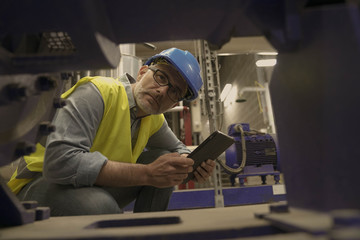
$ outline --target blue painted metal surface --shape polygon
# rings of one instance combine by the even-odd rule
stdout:
[[[255,204],[268,203],[282,201],[286,200],[286,194],[278,194],[274,193],[274,185],[267,185],[265,186],[253,186],[247,187],[233,188],[223,189],[224,198],[225,206],[231,206],[240,205]]]
[[[224,206],[232,206],[254,204],[258,204],[275,202],[284,201],[286,200],[286,196],[285,192],[280,194],[274,190],[274,186],[277,187],[282,187],[283,185],[279,184],[277,185],[263,185],[259,186],[239,187],[223,188],[224,202]],[[168,210],[194,209],[195,208],[210,208],[215,207],[214,196],[215,196],[214,189],[199,189],[195,190],[182,190],[174,191],[170,199]],[[132,211],[134,203],[132,203],[126,207],[125,207],[124,211]]]

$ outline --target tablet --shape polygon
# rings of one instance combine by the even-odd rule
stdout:
[[[197,167],[199,167],[201,163],[209,159],[215,160],[222,153],[235,142],[233,138],[219,131],[215,131],[192,152],[186,157],[193,159],[194,160],[194,164],[193,166],[194,171],[192,172],[188,174],[188,177],[182,182],[184,183],[188,182],[190,180],[194,179],[194,172],[195,171]]]

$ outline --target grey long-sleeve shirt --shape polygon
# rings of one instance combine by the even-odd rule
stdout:
[[[103,115],[104,107],[104,103],[101,95],[96,86],[91,83],[87,83],[78,87],[67,99],[67,105],[56,113],[53,122],[56,127],[56,131],[48,136],[45,155],[43,174],[45,178],[52,182],[60,184],[71,184],[76,187],[85,186],[92,186],[95,182],[98,175],[102,167],[109,159],[99,152],[90,152],[91,147]],[[161,128],[149,138],[147,148],[159,148],[166,149],[172,152],[177,152],[181,154],[190,152],[182,142],[177,139],[165,120]],[[141,119],[136,117],[136,106],[130,84],[135,81],[130,75],[126,74],[119,79],[125,87],[128,98],[130,109],[132,143],[135,144],[141,121]]]

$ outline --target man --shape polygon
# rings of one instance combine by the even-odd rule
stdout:
[[[119,81],[111,78],[99,77],[85,77],[61,96],[68,100],[68,104],[56,113],[53,123],[58,129],[48,136],[45,148],[39,144],[35,153],[21,160],[17,169],[8,184],[21,201],[35,200],[42,206],[50,206],[52,216],[120,213],[124,207],[136,199],[133,212],[156,211],[166,210],[174,186],[180,184],[192,170],[193,160],[186,157],[190,151],[176,137],[170,129],[162,113],[176,105],[177,101],[195,99],[202,84],[199,65],[196,60],[189,52],[173,48],[152,57],[140,68],[136,80],[126,73]],[[203,182],[210,176],[215,164],[211,159],[196,169],[195,175],[196,181]]]

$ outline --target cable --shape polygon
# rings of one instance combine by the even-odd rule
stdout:
[[[260,93],[259,91],[255,92],[257,93],[257,98],[259,106],[259,113],[263,113],[263,109],[261,100],[260,99]],[[260,87],[265,89],[265,87],[257,81],[255,81],[255,85],[259,86]]]

